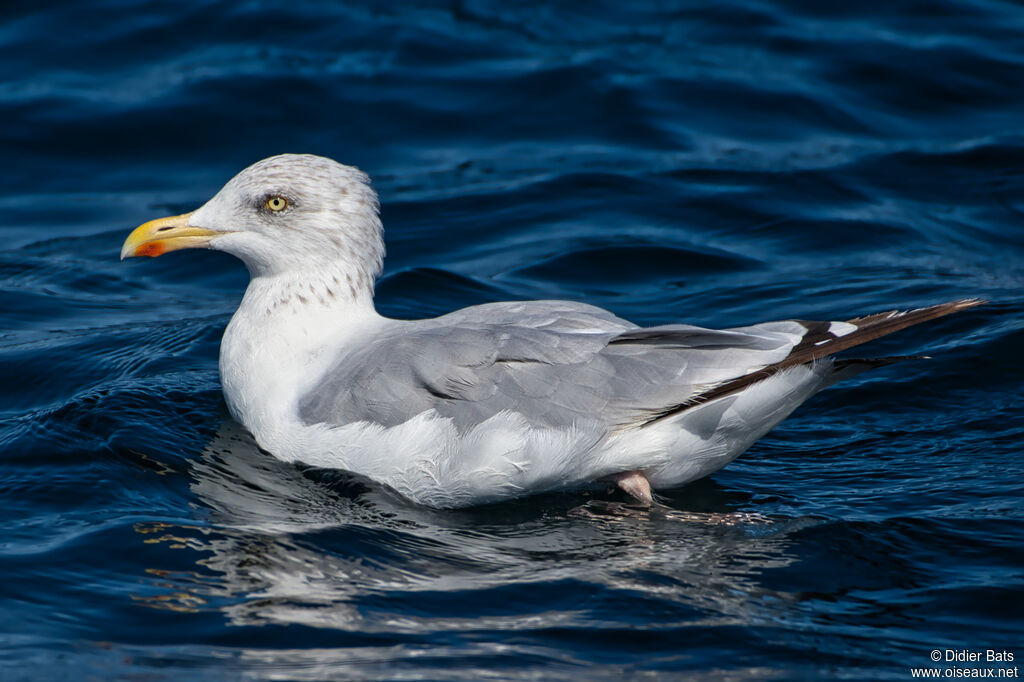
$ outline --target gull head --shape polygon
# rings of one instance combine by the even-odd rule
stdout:
[[[316,155],[284,154],[263,159],[237,174],[209,201],[193,212],[150,221],[133,230],[123,245],[121,257],[156,256],[178,249],[205,248],[227,252],[243,260],[253,277],[317,272],[338,273],[369,288],[381,270],[384,249],[377,197],[363,171]]]

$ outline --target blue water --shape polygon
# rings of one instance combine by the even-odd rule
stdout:
[[[466,679],[906,679],[936,649],[1005,649],[1024,659],[1024,358],[1024,8],[996,0],[836,3],[735,0],[719,3],[505,3],[146,2],[7,3],[0,26],[0,458],[0,679]],[[138,222],[195,208],[249,162],[280,152],[312,152],[359,166],[371,174],[382,199],[389,253],[377,301],[385,315],[417,317],[494,300],[563,297],[601,305],[638,322],[734,325],[779,318],[831,319],[980,295],[992,304],[875,342],[871,354],[927,353],[935,359],[882,368],[818,395],[726,470],[666,495],[667,510],[640,510],[619,493],[553,494],[464,511],[432,511],[408,505],[349,475],[282,464],[256,449],[226,416],[217,375],[218,340],[247,283],[243,266],[224,254],[194,251],[123,263],[116,259],[123,239]]]

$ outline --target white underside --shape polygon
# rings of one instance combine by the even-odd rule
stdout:
[[[611,435],[588,433],[587,429],[535,428],[514,412],[502,412],[461,435],[450,421],[429,410],[392,429],[361,421],[343,426],[305,425],[296,420],[273,433],[253,433],[260,444],[281,459],[354,472],[386,485],[417,503],[437,507],[459,507],[502,500],[543,491],[577,489],[611,474],[634,470],[644,473],[654,489],[672,488],[709,475],[732,461],[811,395],[827,384],[831,363],[823,363],[812,368],[799,366],[754,385],[740,393],[695,407],[675,417],[645,427],[624,429]]]

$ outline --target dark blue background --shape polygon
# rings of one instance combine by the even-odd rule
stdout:
[[[688,674],[704,679],[905,678],[936,649],[1020,649],[1024,595],[1022,343],[1024,339],[1024,9],[999,1],[889,2],[557,3],[521,9],[517,3],[138,2],[7,3],[0,26],[0,445],[0,676],[4,679],[481,679],[601,679]],[[221,253],[191,252],[120,264],[117,251],[131,227],[150,218],[194,209],[249,162],[280,152],[316,152],[365,169],[381,194],[389,253],[377,303],[390,316],[424,316],[491,300],[560,296],[597,304],[642,323],[686,322],[720,326],[789,317],[833,319],[972,296],[991,298],[990,305],[877,342],[871,353],[929,353],[935,359],[881,369],[817,396],[730,468],[667,496],[668,511],[635,510],[618,493],[553,495],[461,512],[417,510],[347,476],[286,466],[254,450],[225,420],[216,369],[218,339],[247,282],[243,266]]]

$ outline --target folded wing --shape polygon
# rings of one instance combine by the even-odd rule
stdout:
[[[980,304],[974,299],[901,313],[896,311],[840,322],[780,321],[717,331],[683,324],[639,328],[598,308],[566,302],[525,302],[475,306],[434,320],[398,322],[358,350],[347,352],[300,402],[300,417],[307,423],[345,424],[361,420],[391,427],[429,410],[452,421],[460,430],[470,428],[504,410],[521,414],[531,425],[599,429],[644,425],[676,415],[695,405],[737,392],[788,367],[809,363],[908,326]]]

